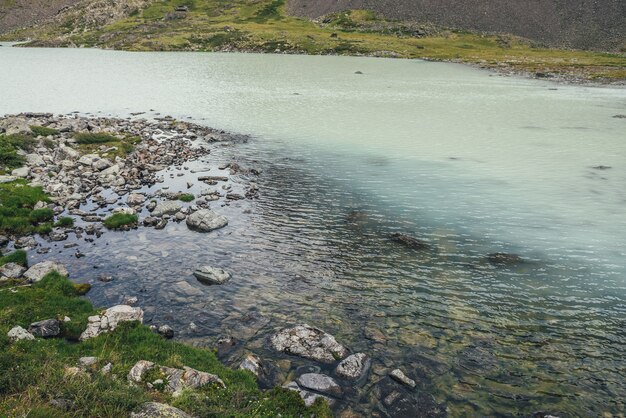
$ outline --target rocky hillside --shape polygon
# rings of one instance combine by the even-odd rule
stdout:
[[[392,19],[409,20],[467,30],[515,34],[554,47],[571,47],[585,49],[596,49],[613,50],[626,47],[626,1],[619,0],[414,0],[289,0],[289,11],[294,15],[315,18],[338,11],[350,9],[368,9]]]
[[[76,3],[79,0],[0,0],[0,33],[6,32],[15,29],[36,24],[55,16],[65,8]]]

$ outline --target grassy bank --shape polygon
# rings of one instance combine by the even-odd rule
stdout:
[[[626,56],[622,53],[605,53],[585,51],[548,49],[524,39],[511,36],[485,35],[380,19],[370,12],[359,10],[337,13],[318,22],[293,17],[286,14],[283,0],[237,1],[226,2],[222,0],[166,0],[155,2],[143,10],[133,10],[129,16],[102,27],[92,27],[82,21],[78,11],[58,19],[55,23],[6,35],[5,39],[36,39],[31,45],[58,46],[74,45],[138,51],[237,51],[282,52],[312,54],[363,55],[441,60],[475,64],[504,71],[523,72],[542,77],[557,76],[571,79],[613,81],[626,81]],[[187,6],[188,12],[176,12],[178,6]]]
[[[308,409],[297,394],[283,389],[260,391],[252,374],[246,371],[228,369],[218,361],[213,351],[192,347],[165,339],[150,331],[148,327],[137,323],[123,323],[113,332],[79,343],[78,337],[87,324],[87,317],[98,312],[87,300],[78,296],[81,291],[67,279],[55,273],[51,273],[35,285],[10,290],[0,288],[0,416],[57,417],[114,417],[127,416],[147,401],[168,403],[196,416],[263,417],[332,416],[326,403],[317,403]],[[209,385],[197,390],[188,390],[177,398],[156,388],[129,385],[126,378],[130,369],[139,360],[149,360],[165,366],[178,367],[186,366],[218,375],[226,384],[225,390]],[[71,320],[62,323],[60,337],[10,343],[7,333],[15,324],[27,328],[31,322],[53,318],[62,319],[67,316]],[[68,376],[65,368],[76,366],[78,359],[85,356],[98,357],[98,363],[86,368],[86,372]],[[103,374],[99,370],[110,361],[113,366],[109,374]]]

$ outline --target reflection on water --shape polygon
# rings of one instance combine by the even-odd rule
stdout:
[[[409,214],[397,213],[368,194],[357,193],[323,174],[322,167],[266,151],[256,142],[213,150],[210,159],[212,167],[235,159],[242,167],[261,164],[264,173],[257,180],[261,190],[258,200],[229,203],[214,202],[211,207],[229,217],[229,227],[209,234],[193,233],[183,224],[170,223],[163,231],[145,228],[127,233],[106,233],[91,245],[80,246],[85,258],[73,258],[73,250],[57,244],[51,254],[37,258],[56,257],[67,264],[73,277],[87,278],[94,287],[89,295],[96,304],[108,306],[137,295],[149,322],[174,325],[178,337],[201,345],[215,346],[218,336],[234,335],[244,347],[270,359],[277,356],[266,349],[265,338],[274,328],[297,322],[307,322],[324,328],[353,350],[370,353],[374,359],[373,374],[382,376],[398,366],[416,374],[422,389],[447,403],[453,414],[508,414],[514,409],[525,415],[541,410],[590,415],[621,410],[624,392],[624,298],[614,296],[622,290],[619,277],[604,273],[602,281],[590,280],[598,270],[576,262],[539,256],[510,267],[490,264],[484,255],[502,249],[498,244],[448,226],[427,224]],[[192,269],[206,263],[233,272],[233,280],[222,286],[205,287],[193,278]],[[419,252],[389,239],[391,233],[401,231],[427,240],[431,248]],[[172,190],[184,190],[192,174],[171,178],[165,173],[166,184]],[[353,399],[364,412],[372,406],[366,394],[373,379]],[[103,273],[115,275],[111,283],[101,283],[96,279]],[[208,167],[204,162],[189,165],[193,171]],[[307,363],[292,358],[292,368]],[[234,177],[235,186],[247,179]],[[195,185],[190,191],[197,193],[202,187]]]
[[[276,327],[304,321],[328,331],[353,350],[372,354],[374,378],[350,400],[367,412],[371,382],[398,366],[417,377],[420,387],[448,405],[453,416],[530,414],[542,410],[565,416],[594,416],[624,413],[626,336],[626,168],[625,121],[612,116],[626,113],[626,89],[555,86],[547,82],[495,77],[461,66],[411,61],[339,57],[310,57],[243,54],[135,54],[92,50],[0,49],[0,113],[34,111],[111,113],[118,116],[149,109],[217,127],[256,136],[251,143],[213,149],[211,165],[234,159],[244,166],[262,166],[259,199],[210,205],[230,218],[228,227],[209,234],[191,233],[183,224],[169,223],[164,231],[143,228],[127,233],[110,233],[79,248],[86,256],[80,259],[58,242],[49,254],[32,258],[57,258],[67,264],[73,277],[88,279],[94,286],[89,296],[102,307],[121,302],[125,296],[137,296],[148,321],[173,325],[181,339],[212,346],[220,335],[235,335],[247,349],[272,358],[263,339]],[[204,287],[192,277],[193,268],[207,263],[233,272],[233,280],[220,287]],[[395,232],[410,234],[431,244],[428,250],[416,251],[388,239]],[[517,253],[526,261],[512,266],[490,264],[484,256],[494,252]],[[186,190],[186,181],[198,182],[188,170],[183,177],[166,178],[172,190]],[[96,281],[101,273],[115,274],[111,283]],[[291,369],[303,363],[291,358]]]

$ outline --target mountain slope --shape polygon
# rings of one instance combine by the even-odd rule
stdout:
[[[524,37],[554,47],[569,47],[585,49],[591,48],[609,50],[626,46],[626,1],[621,0],[431,0],[289,0],[289,11],[295,15],[313,18],[348,9],[364,9],[371,10],[388,18],[430,23],[464,30],[508,33]]]
[[[509,35],[489,35],[449,29],[436,25],[386,19],[366,10],[353,10],[327,15],[316,21],[292,16],[288,14],[283,0],[83,0],[44,23],[0,36],[0,40],[32,40],[27,46],[78,46],[125,50],[160,51],[241,51],[314,54],[359,55],[440,60],[475,64],[507,73],[522,73],[544,77],[564,77],[570,80],[595,80],[623,82],[626,78],[626,56],[622,54],[550,49],[527,39]]]
[[[67,6],[75,4],[78,0],[0,0],[0,33],[6,32],[11,30],[33,25],[56,15]]]

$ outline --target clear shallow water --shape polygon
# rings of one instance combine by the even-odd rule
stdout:
[[[0,53],[0,114],[23,111],[98,112],[120,116],[149,109],[255,137],[250,143],[215,150],[213,159],[263,166],[260,199],[220,208],[232,219],[228,229],[209,235],[192,234],[182,225],[170,224],[164,232],[143,229],[127,234],[106,234],[78,261],[71,250],[50,253],[70,264],[72,276],[90,278],[95,285],[90,297],[103,306],[119,302],[124,295],[136,295],[155,321],[176,324],[180,337],[212,345],[219,334],[234,333],[247,342],[247,347],[265,355],[262,338],[274,327],[302,320],[323,327],[354,350],[364,350],[375,357],[375,373],[400,365],[420,377],[424,389],[448,404],[453,415],[529,414],[539,409],[576,415],[623,414],[625,397],[626,289],[626,121],[611,116],[626,113],[626,90],[555,85],[545,82],[500,77],[462,66],[411,61],[358,58],[166,53],[137,54],[90,50],[2,49]],[[203,288],[190,274],[201,263],[217,264],[234,272],[233,282],[220,288]],[[429,240],[436,249],[418,254],[388,240],[390,232],[405,232]],[[495,268],[484,261],[483,255],[498,251],[516,252],[530,261],[518,268]],[[114,270],[119,278],[106,285],[94,280],[102,270]],[[266,319],[242,327],[253,310]],[[368,404],[367,386],[356,402]],[[187,328],[191,319],[201,328],[196,334]],[[373,333],[384,336],[384,343],[368,339]],[[612,166],[607,170],[592,169],[597,165]]]

